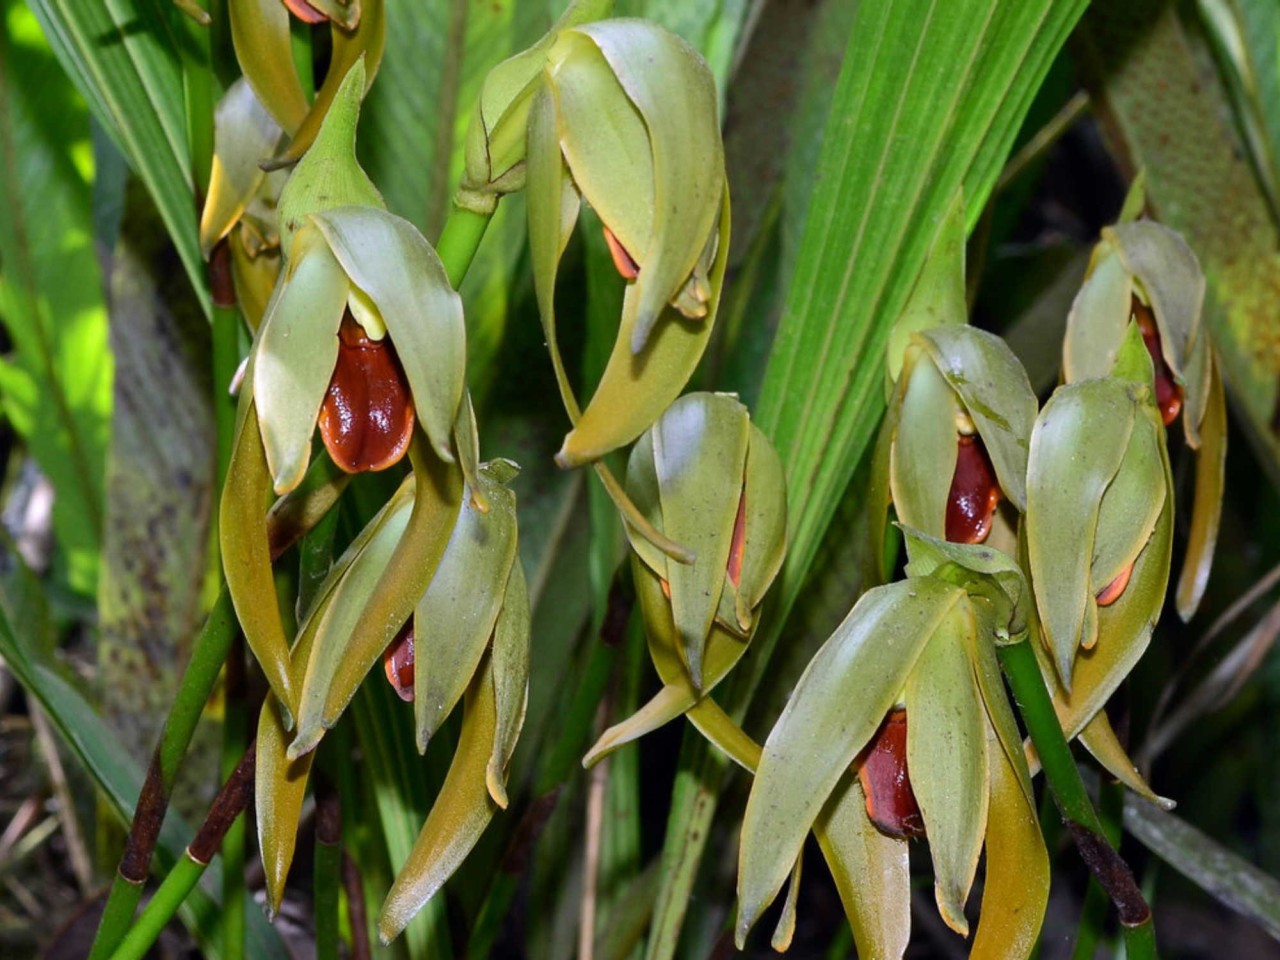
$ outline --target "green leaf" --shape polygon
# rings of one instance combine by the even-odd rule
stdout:
[[[177,41],[171,26],[172,8],[157,0],[33,0],[31,7],[55,53],[98,119],[147,187],[174,243],[193,288],[207,316],[210,310],[204,263],[199,253],[182,75]],[[135,29],[139,23],[151,25],[151,29]]]
[[[795,861],[805,837],[845,770],[873,735],[899,694],[921,652],[965,594],[961,589],[931,578],[906,581],[868,591],[811,661],[768,738],[744,816],[739,861],[739,916],[735,933],[740,948],[747,931],[777,893]]]
[[[18,3],[7,0],[0,9],[0,191],[6,213],[0,220],[0,310],[13,350],[0,365],[0,402],[5,416],[54,487],[53,525],[59,550],[59,577],[79,594],[92,594],[97,586],[104,511],[104,472],[112,402],[113,373],[102,279],[93,245],[88,111],[48,49],[30,13]]]

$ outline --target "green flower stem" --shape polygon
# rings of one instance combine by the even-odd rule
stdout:
[[[339,939],[339,888],[342,862],[341,839],[341,810],[338,793],[332,782],[322,772],[317,772],[314,791],[316,800],[314,870],[314,895],[313,899],[316,933],[316,960],[337,960]]]
[[[1028,731],[1039,755],[1048,786],[1063,816],[1066,826],[1087,866],[1115,904],[1119,913],[1129,960],[1153,960],[1156,956],[1151,912],[1130,870],[1106,836],[1092,804],[1059,724],[1029,641],[996,647],[999,658]]]
[[[459,287],[471,264],[486,230],[492,218],[492,214],[483,214],[458,206],[455,202],[436,245],[437,254],[440,258],[450,282],[455,289]]]
[[[224,587],[198,636],[148,771],[125,845],[125,849],[90,955],[90,960],[105,960],[117,946],[131,922],[146,881],[173,785],[198,721],[236,634],[236,624],[229,594]]]
[[[252,743],[215,798],[205,821],[188,847],[185,855],[169,873],[141,915],[112,955],[112,960],[141,960],[199,881],[230,827],[252,802],[256,751]]]
[[[1090,960],[1094,956],[1105,924],[1109,898],[1106,892],[1097,881],[1091,879],[1083,905],[1074,948],[1072,954],[1072,960]],[[1108,841],[1114,848],[1119,846],[1124,800],[1124,786],[1117,782],[1104,779],[1099,789],[1099,818]]]
[[[240,817],[229,827],[221,845],[223,860],[221,929],[224,960],[243,960],[245,953],[246,919],[245,874],[246,852],[246,822]],[[225,668],[225,709],[221,761],[221,774],[225,781],[231,778],[247,747],[249,732],[249,717],[246,699],[245,648],[243,637],[237,632]]]

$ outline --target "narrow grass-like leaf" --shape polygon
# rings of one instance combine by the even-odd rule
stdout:
[[[57,56],[94,113],[147,186],[181,258],[191,284],[207,315],[211,311],[203,263],[197,241],[196,216],[180,60],[171,19],[177,13],[158,0],[36,0],[30,4]]]

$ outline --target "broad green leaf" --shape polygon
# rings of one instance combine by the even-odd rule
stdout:
[[[453,762],[423,827],[380,911],[378,925],[380,937],[385,944],[400,934],[425,903],[432,898],[471,850],[498,808],[486,785],[486,776],[497,732],[497,722],[493,661],[486,660],[465,699],[462,726]]]
[[[896,701],[919,655],[965,595],[962,590],[938,580],[919,578],[868,591],[810,663],[769,736],[745,812],[739,858],[739,915],[735,933],[739,945],[761,912],[773,900],[794,863],[806,835],[842,775],[879,726],[886,712]]]
[[[449,282],[437,254],[410,222],[373,207],[345,207],[314,215],[314,220],[352,284],[374,302],[396,347],[414,398],[415,409],[436,453],[447,462],[453,460],[451,436],[465,384],[466,351],[462,301]]]
[[[1003,339],[976,328],[961,325],[929,330],[920,334],[940,372],[959,397],[981,436],[1003,491],[1020,511],[1026,510],[1026,468],[1030,437],[1038,408],[1037,401],[1024,369]]]
[[[158,0],[33,0],[31,7],[60,62],[98,119],[147,187],[175,245],[192,286],[207,315],[210,309],[204,263],[199,252],[182,77],[177,40],[171,18],[180,14]],[[152,29],[135,29],[138,23],[150,24]]]
[[[489,509],[483,513],[469,498],[464,496],[459,514],[440,564],[415,609],[414,707],[419,751],[424,752],[430,739],[463,696],[490,641],[500,615],[517,548],[516,505],[513,493],[484,473],[480,484]]]
[[[936,903],[946,924],[965,937],[970,929],[963,910],[974,878],[986,830],[989,799],[989,754],[987,738],[988,723],[970,657],[970,647],[977,625],[971,602],[953,604],[937,627],[906,680],[905,697],[907,716],[907,765],[925,823],[934,870]]]
[[[97,587],[104,518],[104,472],[112,403],[113,369],[101,275],[94,250],[90,186],[92,177],[88,111],[47,47],[30,12],[12,0],[0,7],[0,190],[6,213],[0,219],[0,310],[12,349],[0,365],[0,400],[4,415],[54,487],[53,525],[58,546],[58,577],[77,593],[92,594]]]
[[[1088,628],[1096,622],[1096,605],[1091,587],[1091,571],[1101,500],[1123,460],[1137,413],[1126,387],[1119,381],[1105,379],[1079,382],[1058,388],[1042,410],[1032,435],[1028,466],[1026,527],[1030,573],[1048,645],[1063,685],[1070,690],[1074,662],[1079,647],[1092,648],[1097,638]]]
[[[935,536],[945,536],[947,504],[958,455],[957,413],[961,410],[958,398],[927,353],[920,349],[911,351],[906,361],[903,375],[907,381],[890,454],[889,472],[893,503],[897,513],[904,523]]]
[[[965,276],[965,209],[962,195],[958,193],[951,204],[902,314],[895,321],[888,341],[886,365],[886,400],[901,372],[905,352],[914,334],[940,327],[966,324],[968,316]]]
[[[911,892],[907,842],[884,835],[870,821],[865,810],[866,800],[856,775],[846,772],[815,824],[815,831],[851,925],[859,956],[873,960],[895,960],[905,953],[910,934]]]
[[[265,318],[254,352],[254,396],[267,462],[276,494],[286,494],[300,483],[308,467],[317,418],[337,361],[339,343],[337,335],[347,304],[350,282],[319,230],[310,225],[299,233],[272,308]]]

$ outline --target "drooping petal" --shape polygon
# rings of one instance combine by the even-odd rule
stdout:
[[[465,496],[445,552],[430,583],[415,608],[415,638],[423,654],[415,659],[415,718],[419,751],[424,752],[429,740],[462,697],[493,634],[516,555],[516,506],[514,493],[482,472],[480,481],[490,509],[483,513]]]
[[[986,733],[988,724],[969,655],[976,623],[970,602],[954,604],[935,632],[906,681],[907,755],[915,793],[923,815],[934,867],[936,901],[944,922],[965,937],[969,930],[964,908],[977,868],[986,826],[989,798],[989,761]]]
[[[289,134],[294,134],[307,114],[309,105],[296,71],[292,55],[291,31],[288,12],[279,0],[228,0],[228,11],[232,38],[237,58],[245,77],[261,102],[279,125]]]
[[[388,943],[398,935],[428,900],[435,895],[470,852],[498,808],[485,782],[497,729],[493,665],[487,657],[465,697],[461,730],[452,763],[423,827],[405,863],[401,866],[379,914],[378,929],[382,943]]]
[[[334,604],[334,623],[323,638],[318,635],[308,663],[300,703],[298,734],[290,750],[294,757],[311,749],[340,716],[361,682],[414,609],[439,565],[459,513],[463,493],[461,471],[436,459],[418,439],[409,451],[413,462],[414,499],[402,533],[393,539],[389,533],[379,546],[379,553],[363,564],[360,578],[352,577],[351,603]]]
[[[908,580],[866,592],[809,664],[767,740],[745,812],[739,858],[739,914],[736,931],[739,942],[776,895],[793,864],[806,835],[845,770],[880,725],[926,645],[965,595],[961,589],[932,578]]]
[[[344,80],[357,65],[362,64],[360,98],[370,88],[376,76],[385,47],[386,19],[384,0],[361,0],[361,12],[358,25],[349,31],[336,22],[331,26],[332,48],[328,72],[305,116],[299,124],[289,145],[274,161],[275,166],[283,166],[298,161],[314,143],[336,100]]]
[[[970,954],[971,960],[1026,960],[1038,942],[1049,893],[1050,875],[1048,858],[1036,813],[1033,796],[1029,796],[1021,782],[1022,776],[1006,752],[993,742],[990,748],[990,802],[985,839],[986,855],[985,879],[978,924]]]
[[[253,370],[251,364],[241,396],[232,454],[220,506],[220,546],[226,580],[240,626],[276,697],[292,712],[295,708],[295,691],[289,677],[289,646],[284,631],[273,573],[267,518],[267,500],[270,493],[270,476],[253,395]]]
[[[1150,802],[1166,810],[1175,808],[1174,801],[1157,796],[1128,755],[1111,725],[1105,710],[1100,710],[1079,733],[1079,741],[1109,773],[1131,790]]]
[[[285,891],[285,884],[294,856],[301,814],[314,752],[292,761],[287,756],[289,736],[285,729],[278,703],[272,694],[268,696],[261,710],[257,729],[255,779],[255,804],[258,838],[265,875],[268,913],[274,916],[279,910]]]
[[[310,459],[311,440],[336,361],[339,345],[337,334],[345,308],[349,280],[317,231],[306,229],[299,235],[280,293],[264,323],[254,354],[255,396],[266,454],[276,492],[284,495],[301,481]]]
[[[846,772],[815,823],[814,828],[852,929],[859,957],[898,960],[905,952],[910,937],[911,899],[908,845],[906,841],[884,836],[867,818],[864,795],[856,777]]]
[[[439,257],[413,225],[401,218],[374,207],[345,207],[318,213],[314,219],[352,283],[367,295],[377,307],[403,365],[419,417],[437,455],[448,462],[453,459],[451,435],[465,386],[466,336],[461,299],[450,284]]]
[[[1225,398],[1216,360],[1210,359],[1211,370],[1206,409],[1200,428],[1200,447],[1196,452],[1195,495],[1186,553],[1177,587],[1177,609],[1183,621],[1189,621],[1197,610],[1207,584],[1219,530],[1223,497],[1227,434]]]

